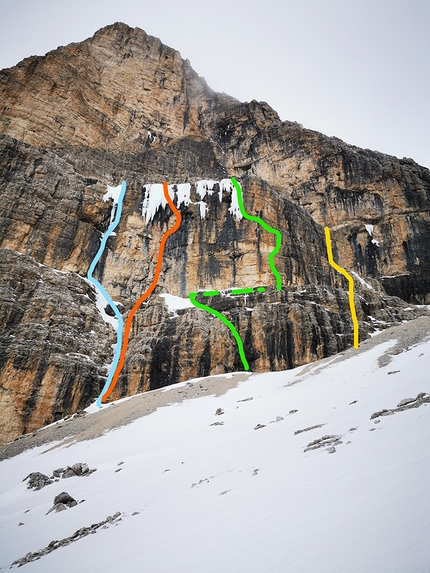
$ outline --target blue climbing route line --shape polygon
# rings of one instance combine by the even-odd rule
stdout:
[[[93,260],[89,268],[87,275],[88,279],[97,289],[103,296],[113,310],[118,321],[118,325],[117,340],[114,358],[110,368],[109,374],[103,389],[98,398],[96,403],[97,407],[101,407],[101,397],[108,389],[116,369],[119,359],[122,345],[123,325],[123,319],[117,307],[99,281],[92,276],[96,266],[100,259],[106,246],[107,240],[119,224],[122,212],[122,204],[126,189],[126,182],[122,180],[122,188],[118,200],[115,218],[103,236],[98,251]]]

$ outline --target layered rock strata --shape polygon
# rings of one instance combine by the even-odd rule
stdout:
[[[32,431],[65,415],[85,407],[99,395],[107,373],[106,365],[112,360],[112,344],[115,340],[115,335],[103,320],[95,303],[97,298],[92,287],[76,273],[64,273],[37,263],[33,258],[5,249],[0,249],[0,394],[1,403],[0,433],[4,441]]]
[[[149,218],[141,214],[149,186],[167,181],[181,213],[181,227],[167,241],[157,290],[135,316],[125,363],[113,398],[168,385],[188,378],[243,369],[235,343],[225,325],[200,309],[186,308],[173,313],[158,295],[166,293],[185,299],[191,291],[226,289],[226,294],[206,300],[237,326],[252,371],[286,369],[343,350],[352,344],[352,327],[346,280],[328,265],[323,227],[330,226],[335,260],[354,275],[361,340],[377,326],[382,327],[426,313],[410,303],[430,304],[430,171],[412,161],[357,148],[281,119],[265,102],[242,103],[226,95],[214,93],[178,53],[139,29],[117,24],[103,29],[84,42],[59,48],[43,57],[32,57],[0,73],[1,114],[0,119],[0,244],[2,265],[0,405],[2,441],[32,430],[88,405],[100,393],[113,352],[114,330],[99,311],[94,290],[84,279],[111,219],[112,203],[103,201],[106,186],[128,182],[121,220],[94,273],[125,317],[152,282],[162,235],[175,224],[175,216],[168,207],[159,209]],[[245,210],[282,232],[282,248],[274,261],[284,283],[278,292],[267,258],[274,247],[274,237],[260,226],[235,214],[232,192],[221,183],[233,175],[242,183]],[[228,289],[265,286],[267,292],[233,297]],[[184,183],[189,185],[188,199],[180,201]],[[216,181],[202,193],[202,180]]]

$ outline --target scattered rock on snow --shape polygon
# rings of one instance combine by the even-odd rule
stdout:
[[[192,483],[191,488],[191,489],[199,486],[205,483],[209,483],[211,479],[213,479],[214,476],[209,477],[211,478],[206,478],[199,480],[200,481],[196,483]]]
[[[396,408],[390,409],[385,409],[373,413],[370,418],[371,420],[379,417],[384,416],[391,415],[398,412],[413,408],[417,408],[430,402],[430,395],[426,393],[419,393],[415,399],[409,398],[400,401]]]
[[[408,398],[401,400],[397,405],[398,409],[399,408],[406,405],[410,404],[416,401],[416,398]]]
[[[54,504],[47,513],[46,515],[54,511],[57,512],[63,511],[67,509],[67,507],[71,508],[77,505],[77,501],[73,498],[66,492],[62,492],[54,498]]]
[[[301,433],[306,432],[319,428],[323,427],[324,424],[320,424],[316,425],[313,425],[313,426],[298,430],[294,432],[294,435],[297,435]]]
[[[117,511],[113,516],[109,516],[102,522],[93,524],[88,527],[84,527],[76,531],[72,536],[59,540],[51,541],[47,547],[33,553],[29,552],[24,557],[12,562],[11,567],[15,565],[21,566],[27,563],[37,560],[55,550],[61,547],[66,546],[92,533],[96,533],[99,528],[105,528],[109,524],[120,521],[121,512]]]
[[[305,452],[322,448],[328,446],[333,447],[342,444],[342,441],[340,440],[341,436],[333,435],[325,435],[323,437],[313,441],[308,444],[304,451]]]
[[[52,484],[53,480],[44,474],[37,472],[32,472],[25,478],[22,481],[28,480],[27,488],[30,489],[39,490],[48,485]]]
[[[76,463],[71,466],[67,466],[67,468],[58,468],[53,471],[52,476],[48,477],[48,476],[39,472],[31,472],[23,481],[29,480],[27,487],[30,489],[39,490],[46,486],[51,484],[61,478],[65,479],[72,477],[88,476],[98,470],[94,469],[90,469],[86,463]]]
[[[87,476],[96,471],[96,469],[90,469],[86,463],[76,463],[71,466],[69,466],[65,469],[61,469],[56,471],[60,471],[60,474],[63,480],[71,477],[82,476]]]

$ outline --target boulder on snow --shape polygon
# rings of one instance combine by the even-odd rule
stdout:
[[[56,496],[55,496],[54,500],[54,504],[47,513],[47,515],[53,511],[57,512],[66,510],[68,506],[70,508],[77,505],[77,501],[71,496],[66,492],[62,492]]]
[[[55,471],[60,472],[61,477],[64,479],[72,477],[81,476],[87,476],[96,471],[96,469],[90,470],[88,464],[84,463],[76,463],[71,466],[67,466],[67,468]]]
[[[59,494],[54,498],[54,505],[57,504],[62,503],[66,505],[72,506],[77,504],[76,500],[70,496],[67,492],[63,492]]]
[[[28,480],[27,488],[30,489],[39,490],[48,485],[52,484],[53,480],[44,474],[37,472],[32,472],[25,478],[22,481]]]

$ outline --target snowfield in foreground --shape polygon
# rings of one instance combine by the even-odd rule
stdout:
[[[182,573],[424,573],[430,571],[430,403],[430,345],[428,341],[385,359],[396,344],[394,339],[360,353],[349,351],[342,356],[285,372],[253,375],[221,397],[205,396],[164,407],[132,423],[89,441],[39,447],[0,463],[0,571],[6,571],[14,561],[102,521],[118,512],[122,513],[72,542],[22,566],[29,573],[73,572]],[[58,480],[35,492],[22,479],[36,470],[51,477],[53,470],[69,466],[81,461],[98,470],[90,475]],[[55,496],[65,491],[79,503],[72,508],[47,514]],[[385,410],[395,410],[389,415],[371,415]],[[412,400],[401,409],[396,407],[404,399]]]

